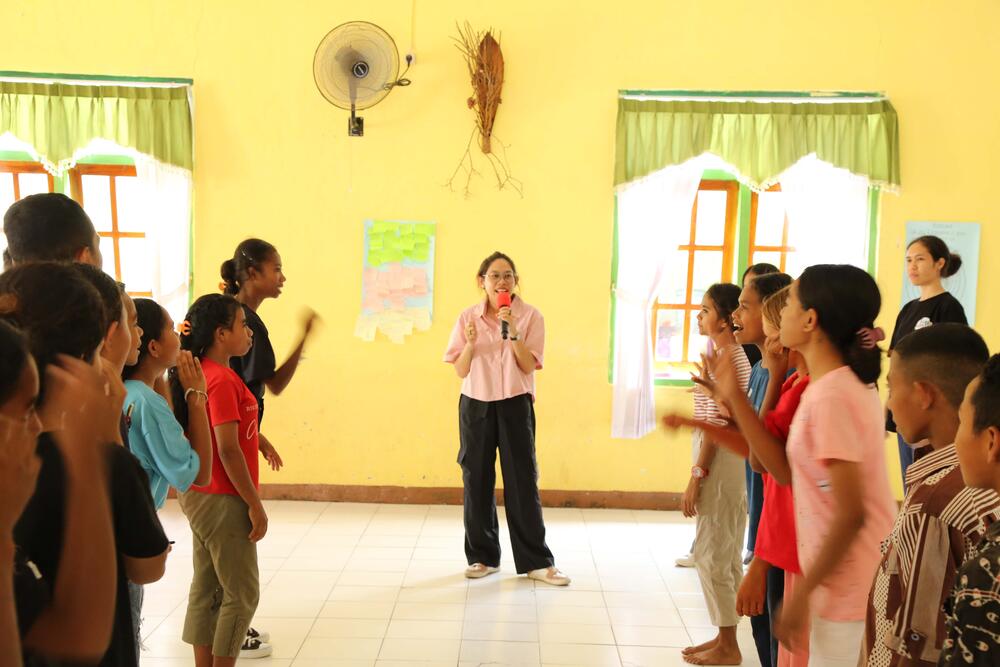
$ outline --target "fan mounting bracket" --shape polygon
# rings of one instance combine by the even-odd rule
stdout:
[[[360,137],[364,135],[364,118],[356,115],[354,106],[352,104],[351,114],[348,120],[348,135],[354,137]]]

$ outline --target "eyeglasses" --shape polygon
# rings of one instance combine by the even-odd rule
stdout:
[[[506,272],[502,273],[494,272],[489,272],[491,273],[484,274],[483,277],[487,278],[494,282],[498,282],[501,280],[511,281],[515,279],[515,274],[512,272]]]

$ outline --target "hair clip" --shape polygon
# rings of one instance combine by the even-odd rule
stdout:
[[[227,286],[226,282],[220,282],[218,286],[221,291],[225,291],[227,287]]]
[[[886,337],[883,329],[879,327],[873,328],[864,327],[855,334],[860,338],[861,347],[865,349],[874,349],[877,345],[878,342],[885,340]]]
[[[191,331],[191,325],[189,321],[185,320],[177,325],[177,330],[180,334],[185,336],[190,335]]]

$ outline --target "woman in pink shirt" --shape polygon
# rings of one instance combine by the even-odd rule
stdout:
[[[537,481],[538,474],[535,456],[534,371],[542,368],[544,341],[544,321],[540,312],[512,293],[519,281],[512,259],[497,251],[482,261],[477,274],[478,287],[484,291],[484,300],[464,310],[455,325],[443,360],[454,365],[457,374],[463,380],[459,408],[460,449],[457,460],[463,470],[465,543],[468,566],[465,577],[480,578],[499,571],[500,558],[499,528],[495,500],[495,458],[499,445],[504,488],[504,504],[517,573],[557,586],[566,586],[571,580],[554,566],[554,558],[545,541],[545,530]]]
[[[775,630],[782,642],[794,648],[795,638],[806,620],[811,621],[810,666],[856,665],[861,648],[868,591],[880,558],[880,544],[892,527],[895,509],[886,471],[882,407],[874,383],[881,373],[881,352],[877,344],[885,335],[873,326],[881,305],[880,291],[871,276],[857,267],[845,265],[818,265],[807,268],[793,285],[781,319],[780,339],[783,346],[796,350],[805,358],[811,377],[789,429],[787,451],[792,475],[799,557],[804,577],[781,612]]]

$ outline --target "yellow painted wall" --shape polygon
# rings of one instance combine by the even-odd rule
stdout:
[[[1000,6],[991,0],[774,1],[621,0],[617,2],[416,0],[414,85],[393,92],[379,107],[365,112],[366,138],[348,139],[345,113],[328,105],[314,88],[310,67],[315,47],[330,27],[360,18],[385,26],[404,51],[410,44],[411,0],[375,0],[358,2],[210,0],[54,2],[40,0],[0,4],[0,61],[4,70],[185,77],[196,80],[196,285],[199,293],[216,289],[219,264],[245,235],[265,236],[280,248],[289,279],[284,297],[261,308],[279,355],[292,343],[297,309],[311,303],[327,320],[287,394],[270,400],[265,431],[281,450],[288,467],[262,481],[349,484],[457,486],[457,379],[440,358],[456,313],[477,298],[472,278],[480,258],[498,248],[513,254],[523,275],[524,298],[544,311],[548,332],[546,368],[538,378],[538,454],[544,487],[564,489],[682,491],[689,470],[689,439],[655,434],[635,443],[609,439],[611,389],[607,382],[609,295],[613,200],[611,188],[616,91],[620,88],[778,90],[880,90],[888,93],[900,115],[903,193],[884,200],[878,267],[890,327],[899,301],[903,228],[906,220],[971,220],[983,223],[978,326],[995,350],[1000,344],[1000,309],[988,299],[986,286],[1000,284],[1000,264],[985,257],[1000,252],[995,157],[1000,144],[1000,91],[995,87]],[[360,298],[362,221],[368,217],[432,220],[439,222],[434,326],[400,346],[382,340],[368,345],[351,336]],[[477,179],[469,199],[442,187],[461,156],[472,124],[466,68],[453,45],[456,20],[500,29],[508,74],[496,130],[524,187],[524,199]],[[679,390],[657,389],[660,408],[685,406],[690,398]]]

